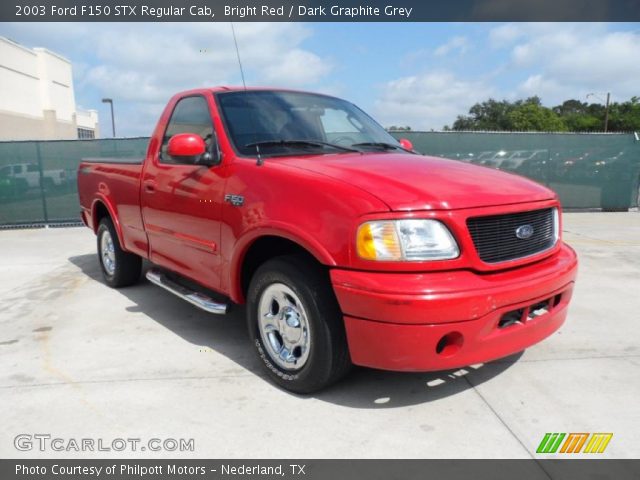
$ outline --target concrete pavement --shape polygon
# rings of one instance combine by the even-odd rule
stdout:
[[[262,377],[247,340],[243,309],[236,308],[224,318],[206,314],[145,281],[126,289],[112,290],[101,282],[93,235],[87,228],[0,230],[0,408],[5,414],[0,436],[0,458],[40,457],[91,458],[109,457],[196,458],[532,458],[545,432],[614,432],[603,458],[635,458],[640,457],[640,334],[640,213],[566,213],[564,238],[579,252],[580,272],[567,324],[552,337],[521,354],[489,364],[477,365],[456,371],[407,374],[358,369],[339,384],[314,396],[302,397],[279,390]],[[43,433],[63,439],[101,439],[109,446],[114,438],[167,439],[194,439],[194,451],[148,451],[94,452],[15,450],[15,435]]]

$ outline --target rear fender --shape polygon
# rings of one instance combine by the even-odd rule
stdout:
[[[113,223],[117,234],[120,246],[124,249],[124,241],[122,228],[113,206],[107,197],[100,193],[98,193],[96,199],[92,202],[91,214],[92,230],[97,234],[99,223],[97,216],[98,207],[101,205],[105,207],[109,216]]]

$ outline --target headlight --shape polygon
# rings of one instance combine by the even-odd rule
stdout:
[[[442,223],[436,220],[418,219],[409,219],[405,220],[381,221],[370,221],[359,226],[357,233],[357,252],[360,257],[367,260],[390,261],[409,261],[453,259],[459,256],[459,250],[458,245],[449,231]]]

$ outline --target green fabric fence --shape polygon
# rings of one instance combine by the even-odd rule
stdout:
[[[148,138],[121,139],[0,142],[0,225],[40,224],[79,221],[80,208],[77,193],[77,167],[82,158],[91,157],[145,157]]]
[[[635,134],[561,134],[454,132],[393,132],[394,137],[410,139],[417,151],[427,155],[439,156],[486,166],[526,176],[546,185],[558,192],[565,208],[600,208],[608,210],[623,210],[637,206],[640,178],[640,142]],[[81,159],[87,157],[141,157],[145,155],[148,138],[87,140],[0,142],[0,226],[76,222],[80,219],[76,185],[77,166]]]
[[[576,209],[599,208],[607,210],[624,210],[638,206],[640,171],[640,144],[637,134],[594,134],[467,132],[393,132],[397,138],[406,138],[412,142],[415,149],[424,154],[449,158],[494,168],[531,178],[549,187],[558,193],[564,207]]]

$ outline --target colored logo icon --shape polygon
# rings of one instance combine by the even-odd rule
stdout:
[[[603,453],[607,447],[614,433],[546,433],[538,447],[535,453],[543,454],[566,453],[587,453],[591,454],[598,453]]]

